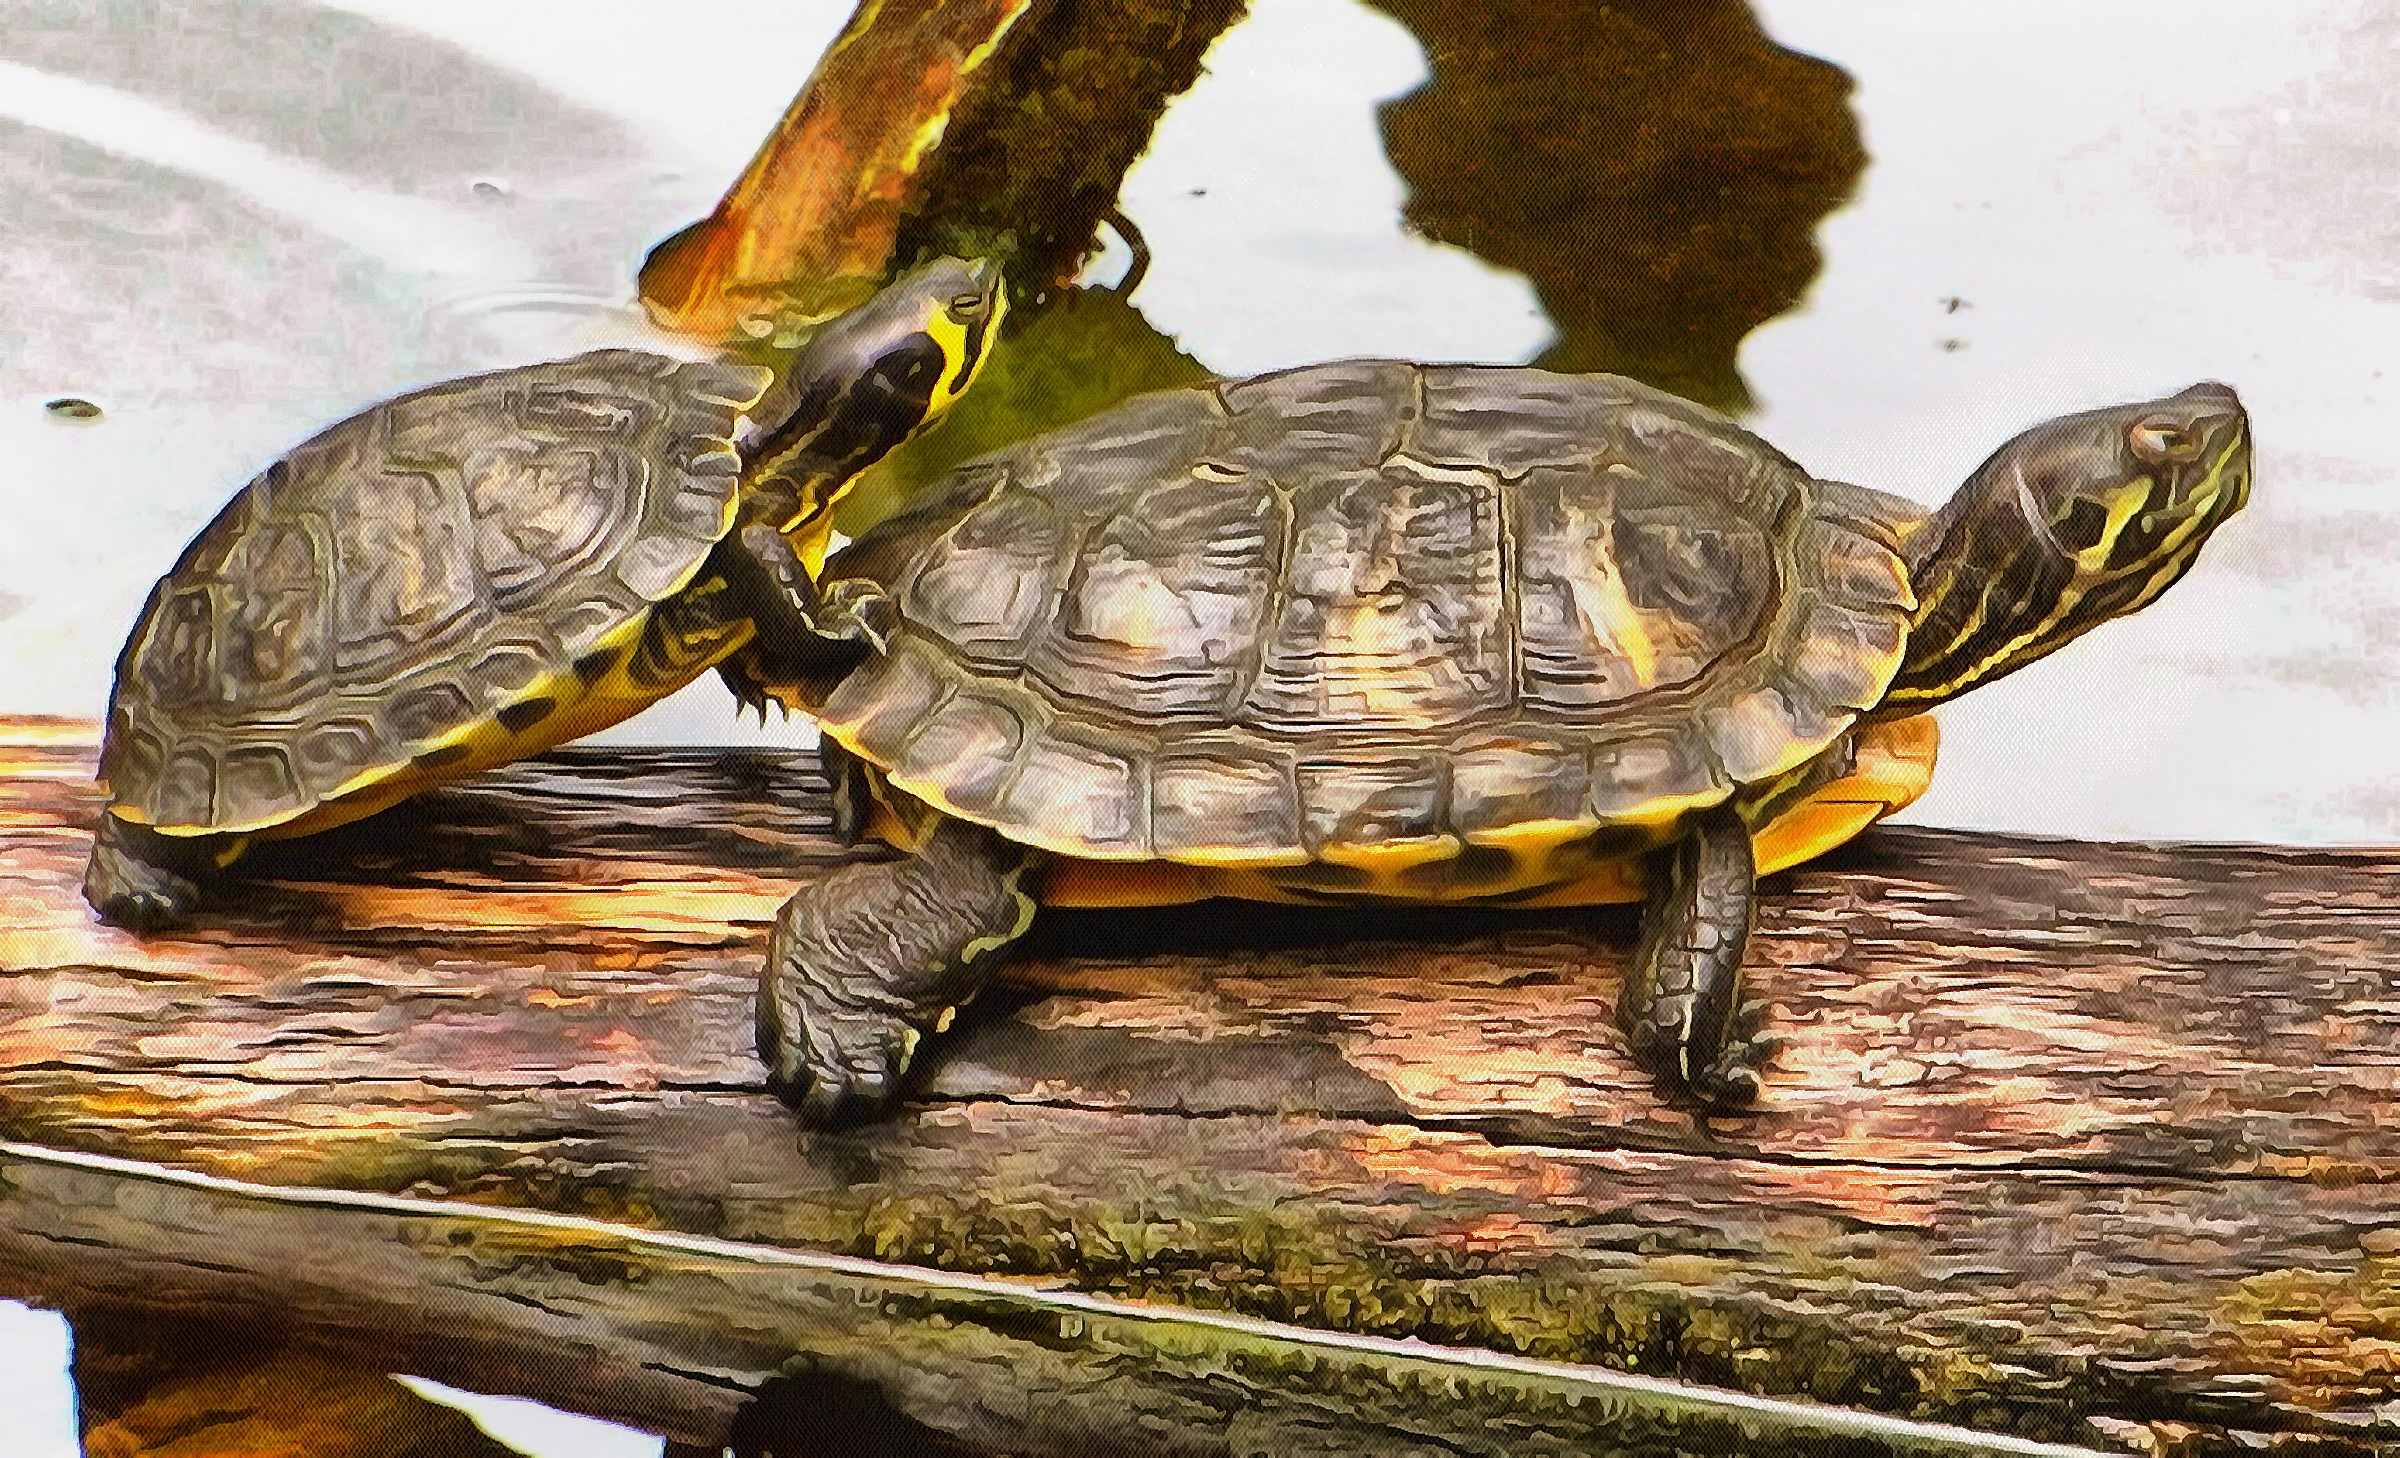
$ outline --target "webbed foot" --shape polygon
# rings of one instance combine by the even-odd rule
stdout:
[[[1732,809],[1722,808],[1703,816],[1683,839],[1653,853],[1645,872],[1649,887],[1642,934],[1620,998],[1618,1018],[1634,1058],[1662,1080],[1710,1107],[1738,1107],[1755,1101],[1762,1087],[1759,1067],[1774,1041],[1762,1033],[1764,1005],[1739,1003],[1743,963],[1754,917],[1755,871],[1748,827]]]
[[[757,1044],[771,1087],[813,1125],[841,1124],[871,1117],[892,1103],[923,1039],[946,1029],[952,1016],[987,980],[991,959],[1030,925],[1034,902],[1018,885],[1028,863],[1024,849],[979,826],[944,821],[914,856],[901,861],[844,867],[797,894],[781,910],[770,938],[757,1007]]]
[[[168,863],[184,859],[175,847],[151,844],[163,838],[127,825],[119,816],[103,811],[84,882],[84,896],[103,920],[145,937],[185,926],[204,898],[200,884]]]

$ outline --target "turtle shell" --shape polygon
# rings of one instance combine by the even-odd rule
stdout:
[[[1918,510],[1894,498],[1814,479],[1764,442],[1703,408],[1621,378],[1490,367],[1348,362],[1139,397],[1094,419],[962,466],[923,508],[879,526],[829,564],[828,582],[859,578],[898,609],[887,651],[841,683],[823,705],[824,728],[908,794],[1026,842],[1079,857],[1235,866],[1417,862],[1475,845],[1554,844],[1622,825],[1656,829],[1818,757],[1879,699],[1899,665],[1913,597],[1897,545]]]
[[[612,350],[450,381],[389,400],[320,432],[261,473],[201,532],[151,594],[119,660],[102,765],[117,814],[174,835],[255,830],[282,824],[397,773],[468,727],[532,704],[543,687],[689,581],[732,522],[738,478],[734,423],[770,378],[764,369]]]

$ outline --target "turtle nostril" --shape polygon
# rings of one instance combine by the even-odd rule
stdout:
[[[2187,388],[2173,398],[2178,402],[2223,411],[2240,410],[2240,402],[2237,394],[2231,387],[2216,381],[2202,381]]]

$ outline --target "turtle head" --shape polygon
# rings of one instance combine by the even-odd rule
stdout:
[[[822,324],[782,371],[752,414],[752,430],[742,443],[746,474],[796,487],[805,509],[796,520],[821,518],[850,481],[944,413],[970,386],[989,356],[1006,303],[999,264],[943,257],[905,272],[855,308]]]
[[[2186,573],[2209,535],[2247,502],[2252,478],[2249,418],[2231,388],[2208,381],[2166,397],[2061,417],[2028,430],[1998,450],[1911,543],[1912,575],[1919,602],[1906,659],[1886,703],[1916,707],[1950,697],[2037,660],[2096,626],[2145,606]]]
[[[997,263],[942,257],[916,267],[890,283],[858,307],[827,322],[806,342],[790,369],[791,377],[804,393],[811,383],[846,390],[845,400],[880,419],[893,437],[887,450],[942,414],[966,391],[985,361],[1006,302]]]

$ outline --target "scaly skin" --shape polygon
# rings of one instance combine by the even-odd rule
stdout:
[[[1640,939],[1620,998],[1618,1016],[1634,1055],[1650,1070],[1712,1105],[1744,1105],[1756,1098],[1762,1084],[1750,1040],[1737,1034],[1744,953],[1754,925],[1756,890],[1750,831],[1740,815],[1728,805],[1709,813],[1684,838],[1652,854],[1648,872],[1649,890]]]
[[[951,1014],[981,990],[998,953],[1024,933],[1034,917],[1035,901],[1021,885],[1035,855],[991,831],[962,821],[941,822],[914,855],[900,861],[845,867],[786,904],[771,935],[757,1007],[757,1044],[772,1086],[814,1124],[843,1124],[874,1114],[892,1100],[922,1038],[946,1029]]]

